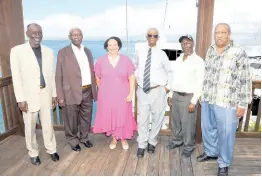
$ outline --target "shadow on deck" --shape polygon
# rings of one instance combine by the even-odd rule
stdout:
[[[25,144],[25,140],[23,136],[13,135],[0,142],[0,175],[41,175],[45,176],[50,175],[89,175],[96,175],[100,176],[109,175],[123,175],[128,176],[141,175],[145,175],[156,176],[154,175],[178,176],[182,175],[191,176],[216,175],[217,171],[217,166],[216,161],[201,163],[197,162],[196,158],[202,151],[202,145],[198,145],[190,158],[185,158],[178,155],[182,152],[182,148],[169,151],[165,148],[169,141],[170,136],[159,136],[159,144],[157,145],[155,154],[149,155],[147,152],[142,160],[136,157],[137,144],[135,139],[129,141],[130,148],[126,151],[122,149],[120,142],[115,150],[110,150],[108,146],[111,139],[103,135],[91,135],[91,141],[96,145],[90,149],[82,147],[82,152],[74,152],[66,142],[63,131],[56,131],[56,137],[60,158],[60,162],[53,162],[45,151],[43,143],[42,133],[39,129],[37,132],[37,138],[40,149],[40,157],[42,164],[39,166],[34,166],[30,163]],[[229,175],[239,176],[250,175],[261,175],[261,143],[260,139],[244,138],[237,138],[235,148],[234,161],[229,171]]]

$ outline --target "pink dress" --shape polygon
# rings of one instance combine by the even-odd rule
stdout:
[[[127,97],[130,89],[128,77],[134,74],[134,67],[130,59],[126,56],[120,54],[120,57],[117,64],[116,63],[115,69],[110,63],[107,54],[98,59],[95,65],[95,72],[96,76],[100,78],[100,86],[98,90],[97,110],[93,130],[94,133],[101,133],[106,132],[107,136],[113,135],[117,139],[131,139],[135,130],[137,130],[137,126],[132,112],[132,102],[126,102]]]

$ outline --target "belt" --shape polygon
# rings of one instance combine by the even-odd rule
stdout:
[[[91,85],[91,84],[87,85],[82,86],[82,89],[87,89],[92,86]]]
[[[194,94],[192,93],[181,92],[173,91],[176,93],[180,95],[181,96],[188,96]]]
[[[40,89],[46,88],[44,86],[40,86]]]

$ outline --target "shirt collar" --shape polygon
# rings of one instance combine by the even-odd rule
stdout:
[[[227,45],[222,53],[230,48],[234,46],[233,40],[230,40],[229,44]],[[215,50],[216,50],[216,45],[214,44],[210,46]]]
[[[84,47],[81,43],[80,48],[80,49],[73,44],[71,44],[72,48],[75,50],[83,50],[84,48]]]

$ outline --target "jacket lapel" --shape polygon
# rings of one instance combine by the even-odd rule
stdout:
[[[30,42],[27,42],[26,47],[26,53],[28,57],[29,62],[33,64],[32,65],[36,67],[37,70],[40,70],[38,62],[33,50],[32,49],[32,48],[29,43]]]

